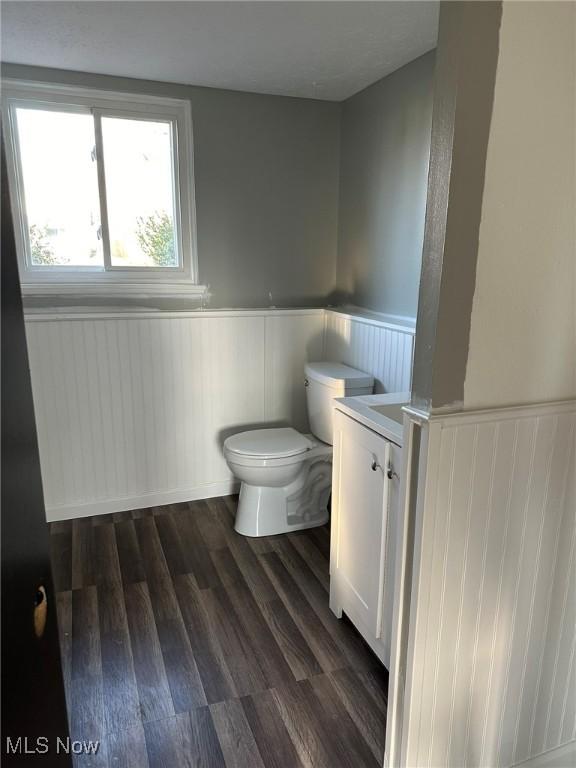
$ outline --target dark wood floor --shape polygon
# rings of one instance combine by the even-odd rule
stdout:
[[[332,768],[382,766],[387,698],[387,674],[348,622],[336,620],[328,608],[328,527],[271,538],[247,539],[233,532],[235,496],[51,524],[51,541],[68,707],[72,739],[100,739],[99,754],[77,758],[76,765],[144,768],[194,766],[201,768]]]

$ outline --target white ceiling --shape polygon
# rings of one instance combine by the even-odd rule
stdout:
[[[8,62],[256,92],[341,101],[436,46],[438,2],[409,0],[404,2],[205,2],[1,2],[2,61]]]

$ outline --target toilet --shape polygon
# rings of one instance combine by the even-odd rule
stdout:
[[[241,486],[235,528],[238,533],[251,537],[269,536],[324,525],[328,519],[328,502],[331,490],[333,429],[332,412],[334,398],[372,394],[374,377],[341,363],[320,362],[306,364],[304,380],[308,417],[312,434],[303,434],[290,427],[250,430],[228,437],[224,444],[224,456],[232,473],[241,481]]]

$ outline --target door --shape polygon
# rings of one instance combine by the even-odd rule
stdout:
[[[340,412],[335,410],[335,427],[334,504],[332,530],[331,596],[333,592],[332,607],[343,609],[367,640],[377,640],[381,637],[383,588],[385,575],[385,559],[387,500],[388,489],[386,471],[389,459],[390,445],[384,438]]]
[[[70,758],[57,742],[58,737],[66,744],[68,729],[58,638],[55,603],[50,570],[48,527],[45,518],[36,431],[12,222],[2,141],[2,179],[1,287],[2,401],[1,405],[2,435],[1,547],[2,564],[2,765],[22,766],[32,764],[70,766]]]

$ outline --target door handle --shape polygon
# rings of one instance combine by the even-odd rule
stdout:
[[[37,590],[34,601],[34,631],[37,638],[41,638],[43,636],[45,629],[47,617],[47,596],[44,586],[40,585]]]
[[[399,479],[399,475],[395,472],[392,466],[391,462],[388,462],[387,471],[387,475],[388,479],[392,479],[395,477]]]
[[[376,471],[378,468],[382,468],[381,467],[376,460],[373,460],[371,465],[371,469],[372,471]]]

